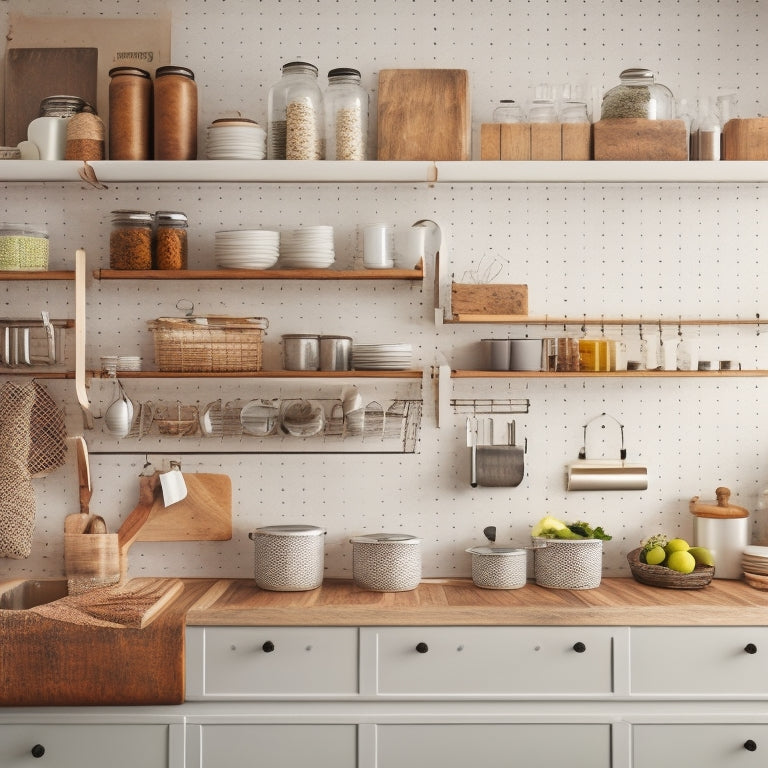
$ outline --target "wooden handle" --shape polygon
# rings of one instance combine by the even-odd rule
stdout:
[[[160,487],[159,480],[159,473],[155,472],[152,476],[140,476],[139,502],[123,523],[118,532],[118,545],[120,561],[121,581],[125,580],[127,573],[127,554],[130,547],[137,537],[142,527],[148,519]]]
[[[76,439],[77,465],[78,473],[80,510],[81,514],[88,514],[90,501],[92,494],[89,463],[87,446],[83,437],[79,435]]]

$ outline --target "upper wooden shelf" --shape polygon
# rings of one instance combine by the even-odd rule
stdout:
[[[76,272],[68,270],[58,270],[44,271],[40,270],[28,271],[0,271],[0,281],[40,281],[63,280],[74,281]]]
[[[353,270],[311,269],[269,269],[265,270],[247,269],[191,270],[125,270],[97,269],[92,273],[96,280],[244,280],[248,279],[265,280],[326,280],[330,281],[347,280],[423,280],[424,274],[422,270],[389,269],[373,270],[369,269]]]

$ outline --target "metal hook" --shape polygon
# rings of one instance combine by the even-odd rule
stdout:
[[[185,299],[179,299],[176,304],[176,309],[182,311],[186,311],[186,317],[192,317],[194,310],[194,304],[192,301]]]

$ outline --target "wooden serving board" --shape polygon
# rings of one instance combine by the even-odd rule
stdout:
[[[470,160],[471,134],[471,121],[468,71],[457,69],[386,69],[379,72],[378,105],[378,160]]]

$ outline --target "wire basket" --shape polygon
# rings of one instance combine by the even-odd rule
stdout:
[[[597,588],[601,584],[602,564],[602,539],[565,539],[561,540],[540,538],[536,538],[534,550],[534,570],[535,580],[538,585],[546,588],[580,590]]]
[[[269,323],[264,317],[239,318],[191,316],[182,318],[159,318],[148,324],[154,335],[156,365],[160,371],[181,372],[254,372],[262,370],[263,334]]]

